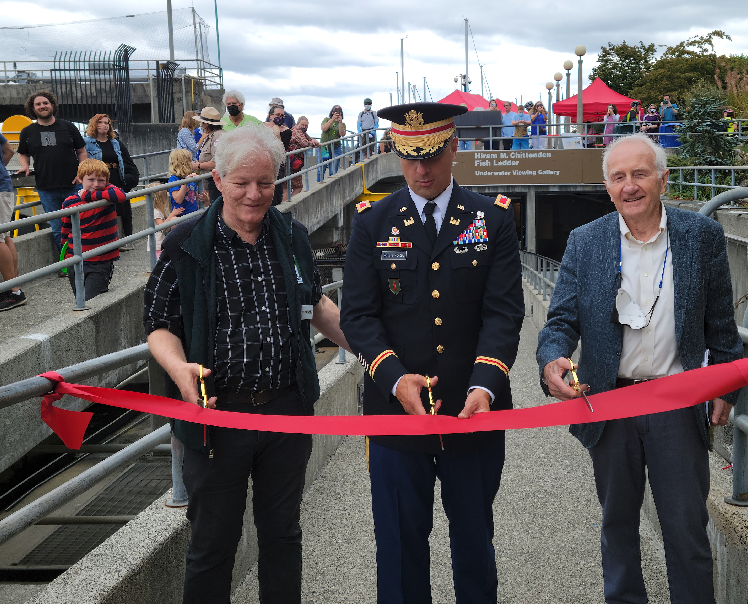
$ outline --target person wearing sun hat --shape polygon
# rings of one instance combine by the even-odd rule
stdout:
[[[214,158],[218,142],[220,138],[224,133],[223,127],[224,123],[221,119],[220,113],[214,107],[205,107],[200,113],[192,118],[201,123],[201,127],[203,134],[198,144],[198,160],[193,162],[193,170],[200,173],[204,173],[212,171],[215,166]],[[206,179],[206,185],[210,203],[214,201],[220,196],[220,192],[212,179]]]
[[[391,122],[392,143],[408,186],[376,202],[359,202],[346,255],[340,325],[351,348],[365,369],[364,415],[441,414],[460,417],[469,425],[476,413],[513,407],[508,374],[516,356],[524,309],[516,229],[510,200],[500,194],[495,201],[458,186],[451,174],[458,147],[454,118],[468,109],[453,104],[415,103],[382,108],[377,115]],[[499,487],[504,459],[504,431],[463,434],[408,436],[374,436],[367,439],[377,557],[377,602],[431,602],[429,536],[432,525],[435,480],[440,479],[443,505],[450,524],[450,541],[456,601],[474,604],[494,604],[498,600],[492,504]]]

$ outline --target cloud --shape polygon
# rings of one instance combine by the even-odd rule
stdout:
[[[510,99],[547,99],[545,85],[569,58],[575,62],[571,75],[572,92],[576,89],[576,45],[585,44],[584,85],[601,46],[614,42],[673,44],[694,35],[720,28],[733,36],[733,42],[719,41],[715,45],[719,53],[748,54],[748,19],[736,17],[734,0],[714,0],[706,8],[702,0],[683,0],[674,5],[637,0],[610,10],[595,0],[538,0],[515,8],[485,0],[457,4],[453,0],[407,3],[400,0],[336,3],[292,0],[282,3],[260,0],[250,3],[218,3],[222,64],[225,86],[242,90],[247,99],[246,111],[264,118],[270,97],[281,96],[292,114],[308,114],[312,134],[335,101],[343,105],[349,129],[353,129],[364,97],[371,97],[379,108],[397,100],[401,37],[405,53],[405,81],[417,87],[417,97],[423,97],[424,76],[427,84],[426,96],[437,101],[457,88],[452,78],[465,71],[464,17],[469,18],[468,53],[472,92],[481,93],[481,76],[477,56],[483,65],[484,95]],[[121,18],[94,24],[79,24],[66,28],[67,35],[43,35],[40,44],[47,49],[66,48],[96,50],[125,41],[138,48],[135,57],[167,58],[165,13],[153,13],[155,6],[147,0],[113,0],[96,6],[95,14],[75,0],[59,0],[49,7],[19,0],[0,0],[0,14],[4,15],[3,27],[109,17]],[[175,15],[189,15],[174,26],[178,59],[194,56],[194,35],[189,7],[178,0],[173,0]],[[194,0],[195,11],[206,21],[207,51],[213,63],[218,61],[213,0]],[[25,45],[2,45],[0,59],[21,60],[40,50],[28,29]],[[135,31],[124,30],[125,24],[137,21],[120,17],[145,14]],[[0,29],[3,39],[9,31]]]

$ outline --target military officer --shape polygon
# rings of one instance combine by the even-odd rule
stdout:
[[[458,146],[453,118],[466,111],[465,107],[433,103],[414,103],[385,108],[377,113],[392,122],[392,139],[408,186],[379,201],[359,203],[346,256],[341,329],[366,370],[364,414],[422,414],[434,412],[468,419],[476,413],[512,407],[508,374],[516,356],[524,310],[518,245],[511,203],[503,195],[494,200],[459,187],[450,174]],[[368,452],[377,553],[377,603],[431,603],[429,537],[432,527],[435,479],[440,478],[443,507],[449,520],[453,573],[457,603],[496,603],[497,577],[493,539],[492,503],[498,490],[504,459],[504,432],[487,432],[473,434],[370,437]],[[433,394],[433,408],[429,398],[429,385]]]

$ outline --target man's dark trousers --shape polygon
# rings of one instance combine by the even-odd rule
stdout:
[[[705,504],[709,489],[708,454],[694,418],[694,408],[678,410],[631,418],[608,421],[599,442],[589,449],[592,459],[598,495],[603,511],[603,520],[601,533],[605,602],[609,604],[644,604],[648,602],[642,573],[639,528],[645,485],[645,464],[662,530],[672,604],[709,604],[714,602],[711,549],[705,530],[709,517]]]
[[[443,508],[449,521],[453,576],[457,604],[495,604],[497,600],[497,574],[493,541],[494,531],[492,505],[499,488],[504,459],[505,432],[497,431],[470,451],[463,453],[427,453],[398,450],[369,442],[369,457],[373,513],[377,550],[377,604],[431,604],[430,559],[428,538],[433,526],[434,489],[436,477],[440,479]],[[400,526],[399,519],[415,519]],[[392,577],[399,577],[400,581],[392,581]]]
[[[260,600],[264,604],[299,604],[301,600],[302,534],[299,522],[306,467],[312,450],[312,435],[276,433],[212,427],[210,432],[213,455],[185,448],[183,479],[189,495],[187,516],[191,524],[191,539],[188,552],[183,604],[229,604],[232,575],[236,551],[241,536],[250,474],[253,482],[253,512],[259,547],[258,572]],[[250,403],[222,404],[220,394],[217,408],[230,411],[279,415],[303,415],[308,414],[298,392],[294,392],[257,407]]]

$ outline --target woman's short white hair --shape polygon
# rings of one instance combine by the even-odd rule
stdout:
[[[654,163],[659,179],[667,168],[667,154],[665,150],[646,135],[642,133],[636,133],[629,135],[616,138],[605,150],[603,156],[602,164],[604,179],[606,182],[609,176],[608,169],[608,163],[611,152],[618,146],[627,142],[639,141],[647,145],[654,152]]]
[[[240,92],[236,90],[227,90],[224,94],[222,98],[222,103],[225,107],[227,99],[233,98],[237,100],[239,104],[244,105],[245,103],[245,99],[244,95]]]
[[[226,133],[221,137],[214,156],[215,168],[221,178],[232,172],[244,163],[252,161],[263,156],[269,158],[274,166],[277,166],[276,173],[284,161],[285,150],[281,142],[270,128],[260,125],[249,124]]]

